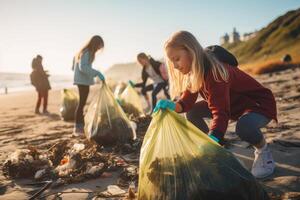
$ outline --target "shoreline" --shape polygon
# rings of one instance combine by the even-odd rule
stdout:
[[[35,88],[33,87],[35,86],[28,86],[26,87],[12,87],[10,88],[6,87],[7,89],[7,94],[5,91],[5,87],[0,87],[0,96],[3,96],[13,94],[28,92],[36,92]],[[65,87],[62,85],[55,85],[55,83],[53,87],[51,84],[51,89],[48,91],[55,90],[61,90],[66,88],[67,89],[71,88],[75,88],[75,85],[69,85],[66,87]]]
[[[27,91],[31,91],[35,90],[34,86],[31,84],[30,79],[30,74],[24,73],[18,73],[0,72],[0,95],[5,95],[7,90],[7,94],[12,93]],[[73,77],[70,75],[51,75],[49,78],[50,84],[52,88],[52,89],[56,90],[57,89],[68,88],[73,86]]]

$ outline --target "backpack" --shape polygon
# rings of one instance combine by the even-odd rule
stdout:
[[[222,47],[217,45],[213,45],[205,48],[205,51],[210,53],[212,54],[221,62],[229,64],[229,65],[234,67],[238,67],[238,62],[235,56],[229,52],[229,51]]]

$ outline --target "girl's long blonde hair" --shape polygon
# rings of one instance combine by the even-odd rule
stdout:
[[[190,73],[185,75],[180,72],[174,68],[174,64],[166,55],[166,62],[168,66],[168,70],[170,77],[170,92],[172,97],[180,96],[183,91],[188,90],[193,93],[203,89],[206,91],[205,82],[205,73],[209,67],[212,72],[215,81],[219,82],[221,79],[227,83],[229,76],[228,72],[220,62],[212,55],[209,52],[205,51],[197,40],[190,32],[186,31],[180,31],[173,34],[165,43],[164,49],[166,53],[166,48],[171,48],[182,49],[187,50],[190,54],[192,58],[192,64]],[[210,66],[205,66],[204,62],[205,64]],[[207,60],[205,63],[205,58]]]
[[[77,63],[80,59],[82,55],[85,51],[88,51],[90,56],[89,60],[91,64],[94,61],[96,52],[97,52],[98,48],[102,49],[104,46],[104,42],[101,36],[97,35],[96,35],[92,37],[87,43],[76,55],[76,61]]]

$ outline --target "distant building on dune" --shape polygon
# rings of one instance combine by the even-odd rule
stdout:
[[[241,41],[246,41],[253,38],[257,35],[257,31],[253,31],[255,32],[246,33],[245,32],[241,38]]]
[[[240,35],[236,30],[236,28],[234,28],[232,33],[230,34],[229,39],[229,43],[233,43],[241,41],[240,40]]]
[[[229,36],[226,32],[225,35],[220,38],[220,44],[225,44],[229,42]]]
[[[246,41],[250,39],[255,37],[257,35],[257,31],[252,32],[248,33],[244,33],[241,37],[240,34],[236,29],[237,28],[233,28],[233,32],[229,35],[228,33],[224,33],[226,34],[220,37],[220,43],[221,45],[235,43],[241,41]]]

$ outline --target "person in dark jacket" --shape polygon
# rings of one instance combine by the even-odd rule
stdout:
[[[171,95],[175,96],[181,94],[180,99],[176,102],[164,100],[159,101],[154,111],[167,108],[180,113],[186,112],[187,119],[205,133],[208,133],[211,139],[223,145],[223,143],[229,120],[237,121],[236,128],[237,135],[243,140],[251,144],[255,147],[255,157],[251,171],[254,176],[258,178],[262,178],[268,176],[273,173],[275,166],[271,151],[265,140],[260,128],[265,127],[272,119],[277,121],[277,115],[275,98],[270,90],[264,87],[253,78],[241,70],[236,66],[232,66],[216,56],[209,50],[204,50],[194,36],[190,33],[186,31],[179,31],[172,36],[165,44],[165,50],[167,57],[170,74]],[[204,118],[213,118],[209,129],[207,126]],[[196,102],[199,93],[203,100]]]
[[[31,82],[34,87],[35,87],[38,94],[38,97],[35,109],[35,113],[40,115],[40,111],[39,111],[42,100],[43,100],[43,114],[49,114],[48,109],[47,111],[48,99],[48,92],[51,88],[48,78],[49,76],[44,69],[42,63],[43,58],[39,55],[37,55],[32,61],[32,72],[30,75]]]
[[[148,91],[152,91],[152,109],[150,110],[153,110],[156,104],[157,100],[157,95],[162,89],[167,99],[170,99],[170,96],[168,92],[168,78],[166,70],[161,62],[155,60],[150,56],[148,56],[144,53],[139,53],[137,56],[137,60],[141,65],[143,67],[142,72],[142,82],[135,84],[131,81],[130,80],[130,84],[134,87],[139,87],[141,88],[141,92],[147,100],[148,106],[150,106],[150,101],[147,94]],[[148,78],[152,79],[153,83],[148,85],[146,85]]]

